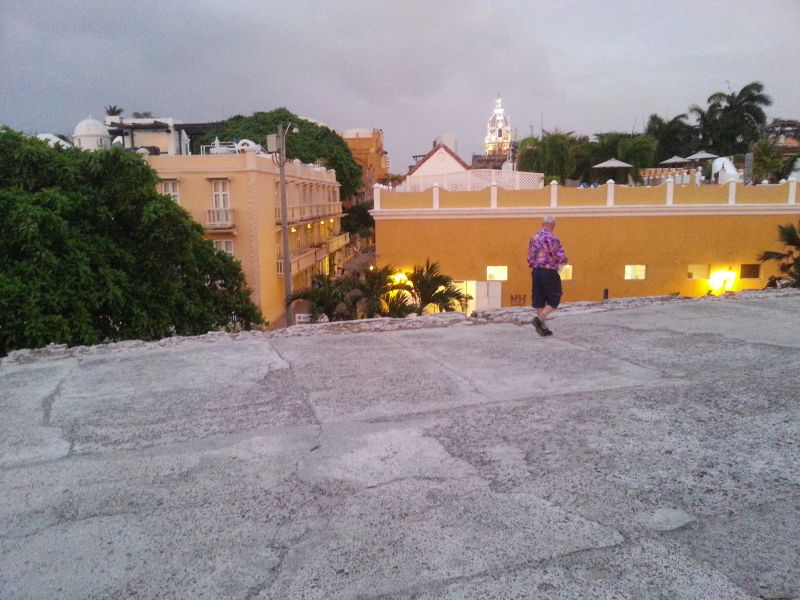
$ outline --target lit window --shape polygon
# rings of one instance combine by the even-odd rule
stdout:
[[[508,275],[508,270],[507,266],[487,266],[486,271],[486,279],[489,281],[507,281]]]
[[[165,180],[161,182],[162,194],[169,196],[177,205],[179,202],[178,180]]]
[[[644,280],[646,277],[646,265],[625,265],[624,274],[624,280]]]
[[[688,267],[688,279],[708,279],[710,272],[710,265],[706,264],[690,264]]]
[[[573,266],[569,264],[562,266],[560,272],[560,276],[562,280],[572,280],[573,276]]]
[[[212,194],[213,208],[218,209],[226,209],[230,207],[229,202],[229,181],[225,179],[216,179],[212,181]]]
[[[760,264],[742,264],[740,271],[740,279],[758,279],[760,276]]]
[[[213,244],[216,249],[221,250],[231,255],[235,254],[234,253],[233,246],[233,240],[214,240]]]

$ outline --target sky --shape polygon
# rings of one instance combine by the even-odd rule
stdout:
[[[800,0],[725,1],[507,0],[323,0],[319,1],[225,0],[0,0],[0,123],[30,133],[71,133],[78,122],[89,115],[101,119],[108,104],[124,107],[126,116],[137,110],[190,122],[203,122],[282,107],[340,130],[358,127],[382,128],[393,173],[405,173],[414,155],[427,153],[437,135],[454,134],[459,155],[469,163],[472,154],[482,152],[486,124],[499,92],[518,138],[554,129],[588,135],[604,131],[641,132],[650,113],[671,118],[718,91],[736,90],[753,81],[761,81],[773,101],[767,116],[800,119]]]

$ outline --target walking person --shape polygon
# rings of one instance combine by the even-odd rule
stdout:
[[[533,324],[538,334],[542,336],[552,335],[552,331],[546,326],[546,321],[558,307],[562,294],[562,287],[559,269],[567,264],[568,260],[560,241],[553,233],[556,221],[555,216],[546,216],[539,231],[531,237],[528,248],[528,264],[532,271],[532,305],[536,313]]]

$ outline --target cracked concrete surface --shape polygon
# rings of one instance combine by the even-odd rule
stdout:
[[[170,344],[121,344],[93,352],[3,362],[0,378],[0,598],[402,598],[406,599],[563,598],[800,598],[800,377],[799,294],[787,294],[746,299],[664,303],[607,311],[565,311],[553,322],[554,337],[540,339],[529,325],[448,321],[431,328],[308,336],[199,337]]]

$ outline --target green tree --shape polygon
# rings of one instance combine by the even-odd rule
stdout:
[[[115,105],[109,105],[105,107],[106,115],[109,116],[117,116],[122,115],[124,109]]]
[[[571,176],[575,169],[575,160],[572,148],[572,138],[570,133],[549,133],[542,138],[538,146],[538,163],[539,171],[546,174],[548,181],[552,178],[557,178],[563,185],[567,177]]]
[[[5,128],[0,129],[0,355],[16,348],[44,346],[49,343],[92,344],[107,340],[155,339],[173,334],[191,335],[225,327],[249,328],[262,321],[260,310],[251,302],[240,264],[203,238],[203,229],[182,209],[156,191],[157,175],[137,154],[115,149],[92,152],[50,147],[45,143]]]
[[[698,135],[697,130],[686,122],[688,116],[685,112],[666,121],[656,114],[652,114],[649,118],[645,132],[657,141],[657,148],[655,160],[659,162],[675,155],[687,156],[691,154],[696,147]]]
[[[424,312],[428,306],[433,306],[442,311],[455,311],[457,303],[464,311],[470,297],[458,289],[450,276],[441,273],[438,262],[432,262],[427,258],[424,266],[415,265],[411,273],[406,274],[410,285],[409,291],[420,313]]]
[[[778,226],[779,240],[785,247],[785,252],[764,251],[759,258],[762,263],[771,260],[779,261],[780,276],[771,276],[767,287],[777,287],[784,283],[791,287],[800,287],[800,227],[790,224]]]
[[[620,139],[619,152],[620,159],[633,165],[632,176],[635,180],[640,181],[640,177],[639,172],[641,168],[652,166],[656,155],[657,142],[654,138],[647,135],[645,135]]]
[[[775,138],[763,138],[751,144],[751,151],[754,159],[753,166],[753,180],[757,182],[774,179],[779,175],[783,168],[783,160]]]
[[[358,234],[367,229],[374,229],[375,223],[374,219],[369,211],[373,208],[372,202],[368,203],[356,204],[344,210],[345,215],[341,220],[341,228],[343,232],[354,234]]]
[[[715,148],[719,154],[727,155],[745,152],[750,144],[759,138],[759,127],[766,123],[766,116],[764,109],[772,104],[771,98],[763,92],[764,85],[756,81],[746,85],[739,91],[717,92],[708,97],[708,106],[719,105],[718,120],[718,131]]]
[[[698,142],[698,146],[710,151],[717,149],[717,140],[719,136],[719,128],[721,107],[719,103],[712,103],[705,109],[696,104],[689,107],[689,113],[695,117],[697,121],[695,128]]]
[[[352,198],[360,186],[362,178],[362,169],[354,160],[351,152],[342,138],[334,131],[329,128],[301,118],[284,108],[280,108],[267,112],[257,112],[250,116],[237,115],[228,119],[192,144],[198,146],[212,143],[215,137],[224,140],[234,140],[249,139],[264,145],[268,134],[276,134],[279,124],[294,123],[298,128],[298,133],[286,135],[286,151],[288,159],[298,159],[307,163],[320,163],[335,170],[337,179],[341,185],[340,194],[343,199]]]
[[[310,309],[310,316],[311,322],[316,322],[324,315],[332,322],[338,320],[347,320],[355,318],[355,303],[361,296],[350,293],[359,288],[359,281],[353,278],[348,278],[335,279],[328,274],[318,273],[313,276],[311,286],[297,291],[289,295],[286,299],[286,307],[298,300],[303,300],[307,302]]]

